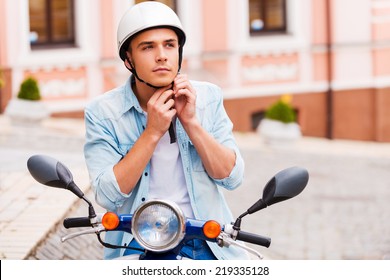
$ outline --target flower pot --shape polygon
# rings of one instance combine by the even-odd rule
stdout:
[[[50,114],[45,104],[39,101],[34,101],[26,100],[15,98],[10,101],[7,106],[5,110],[5,115],[9,117],[12,123],[19,125],[24,125],[28,126],[33,125],[37,125],[41,123],[41,121],[48,117]]]
[[[286,145],[294,143],[296,140],[300,139],[302,135],[299,125],[295,122],[291,123],[282,123],[284,122],[268,119],[263,119],[258,126],[257,131],[266,144],[275,145]]]

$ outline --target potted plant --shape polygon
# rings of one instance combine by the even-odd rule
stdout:
[[[37,124],[50,115],[45,105],[41,101],[40,103],[41,97],[40,90],[36,79],[32,77],[26,77],[21,84],[19,91],[16,98],[12,99],[6,107],[5,114],[10,117],[10,118],[13,123],[26,125]]]
[[[265,113],[265,117],[260,123],[258,130],[261,136],[267,144],[287,144],[293,142],[301,137],[301,131],[299,126],[296,121],[296,113],[291,105],[291,95],[284,95],[267,109]]]

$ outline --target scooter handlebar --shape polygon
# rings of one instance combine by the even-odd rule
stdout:
[[[239,231],[237,235],[237,240],[239,240],[250,243],[255,244],[269,248],[268,247],[270,246],[271,242],[271,238],[243,231]]]
[[[92,227],[89,217],[77,217],[75,218],[68,218],[64,219],[63,223],[64,227],[68,229],[68,228],[85,227]]]

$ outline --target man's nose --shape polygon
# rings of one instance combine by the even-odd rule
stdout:
[[[158,50],[156,57],[156,60],[159,61],[167,61],[167,56],[165,51],[163,47],[164,46],[160,46],[159,45]]]

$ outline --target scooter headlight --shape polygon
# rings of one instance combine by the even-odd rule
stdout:
[[[150,200],[140,205],[134,213],[133,215],[131,227],[132,233],[137,242],[146,249],[155,252],[164,252],[175,248],[181,241],[184,237],[185,231],[185,218],[183,213],[179,207],[174,203],[162,200]]]

